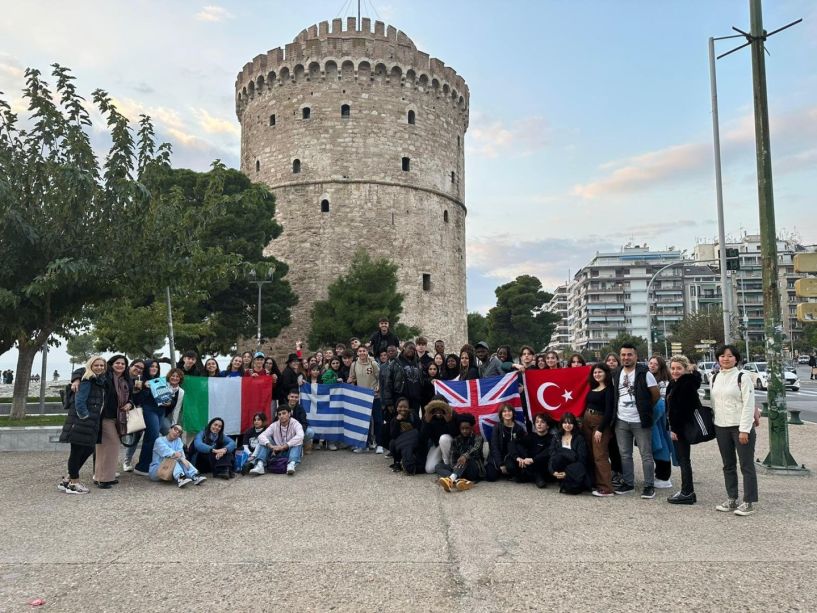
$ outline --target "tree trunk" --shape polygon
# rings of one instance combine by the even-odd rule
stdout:
[[[15,376],[13,394],[13,402],[10,415],[11,419],[22,419],[26,414],[26,404],[29,391],[30,379],[33,361],[37,353],[41,349],[41,345],[36,345],[22,342],[18,342],[18,358]]]

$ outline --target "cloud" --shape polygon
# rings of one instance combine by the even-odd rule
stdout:
[[[144,81],[139,82],[134,84],[130,87],[138,93],[143,95],[155,93],[155,89]]]
[[[608,161],[598,167],[607,174],[600,178],[573,186],[572,194],[585,199],[593,199],[603,196],[628,194],[643,191],[691,177],[712,173],[713,165],[712,145],[710,141],[674,145],[623,159]],[[772,117],[770,123],[773,151],[787,153],[794,158],[799,154],[806,154],[817,136],[817,106],[798,109]],[[752,114],[746,114],[722,130],[721,145],[722,161],[724,166],[731,162],[754,154],[754,120]],[[791,168],[798,164],[793,158]]]
[[[200,12],[196,13],[195,18],[200,21],[215,22],[220,22],[226,19],[232,19],[234,16],[228,11],[225,8],[213,5],[204,6]]]
[[[480,113],[474,113],[468,135],[467,148],[469,153],[488,158],[495,158],[502,154],[509,153],[517,157],[526,156],[544,148],[549,143],[550,127],[547,121],[540,116],[533,116],[516,120],[509,124],[499,120],[487,121],[484,115]]]
[[[207,110],[199,108],[193,108],[192,112],[202,130],[209,134],[226,134],[237,137],[240,136],[240,127],[237,122],[212,116]]]

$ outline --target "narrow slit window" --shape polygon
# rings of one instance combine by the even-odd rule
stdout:
[[[255,168],[256,172],[260,172],[260,161],[258,160],[256,160],[255,164]]]
[[[416,115],[414,110],[410,110],[409,109],[407,118],[408,124],[414,125],[416,120]]]
[[[445,210],[444,213],[443,218],[444,216],[444,222],[447,223],[449,222],[449,214],[447,210]]]
[[[406,172],[410,171],[410,158],[406,157],[402,157],[402,171]]]
[[[269,117],[269,126],[275,126],[276,124],[276,116],[275,114],[271,114]]]
[[[425,292],[431,291],[431,275],[427,273],[423,273],[422,278],[422,285],[423,291],[427,291]]]
[[[341,118],[346,119],[350,118],[350,105],[344,103],[341,107]]]
[[[311,114],[311,110],[310,107],[304,107],[302,110],[302,119],[306,120],[310,119]]]
[[[450,179],[452,184],[456,183],[456,176],[455,171],[451,171],[450,174]]]
[[[321,212],[324,213],[328,213],[330,209],[330,204],[328,200],[324,198],[321,202]]]
[[[297,174],[300,173],[301,169],[301,162],[299,159],[295,159],[292,164],[292,170],[293,174]]]

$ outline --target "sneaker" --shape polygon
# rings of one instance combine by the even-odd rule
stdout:
[[[537,488],[544,489],[547,487],[547,482],[544,476],[538,474],[535,478],[535,484]]]
[[[367,452],[367,448],[365,447],[356,447],[352,449],[352,452],[358,454],[365,453]]]
[[[727,499],[725,502],[720,504],[715,507],[716,510],[722,512],[734,512],[738,507],[736,499]]]
[[[614,493],[620,495],[624,495],[629,494],[633,492],[635,488],[631,485],[627,485],[622,483],[622,484],[615,488]]]
[[[751,502],[743,502],[734,510],[734,514],[740,516],[748,516],[754,514],[756,510]]]
[[[265,475],[265,470],[264,463],[260,460],[256,462],[255,467],[249,470],[249,474],[256,475]]]
[[[330,442],[328,446],[328,450],[333,451],[339,450],[338,449],[338,447],[334,442]]]
[[[671,489],[673,486],[671,480],[654,479],[654,489]]]
[[[202,484],[207,478],[203,475],[198,474],[193,477],[192,478],[193,484],[197,486]]]
[[[69,484],[69,481],[63,477],[57,487],[59,491],[65,492]]]
[[[439,485],[447,492],[451,492],[454,487],[454,484],[450,478],[446,477],[440,477],[438,480]]]
[[[89,489],[83,485],[79,483],[71,483],[69,482],[63,491],[67,494],[89,494]]]
[[[621,473],[614,472],[612,475],[611,482],[612,480],[612,485],[616,488],[624,483],[622,479],[622,477]]]
[[[645,486],[642,491],[641,498],[644,499],[655,499],[655,488],[652,486]]]
[[[241,470],[241,474],[245,476],[249,474],[251,469],[254,467],[255,461],[252,457],[242,466]]]
[[[591,492],[593,496],[600,497],[613,497],[615,494],[612,492],[604,492],[600,490],[594,490]]]
[[[194,481],[190,478],[185,477],[178,480],[178,487],[181,488],[185,487],[185,486]]]
[[[375,443],[370,443],[368,446],[369,449],[371,450],[375,450],[377,446]]]
[[[383,447],[378,445],[377,447],[376,445],[375,452],[377,454],[384,454],[384,449]]]
[[[134,468],[132,472],[136,475],[143,476],[149,476],[149,473],[144,471],[139,470],[135,468]]]
[[[131,472],[135,471],[133,465],[127,460],[122,463],[122,471],[125,472]]]
[[[390,451],[384,453],[386,458],[391,458],[393,457]]]
[[[296,468],[295,462],[290,462],[287,464],[287,468],[286,473],[291,476],[295,474],[295,466]]]
[[[456,489],[459,491],[465,491],[469,490],[473,487],[473,483],[469,480],[465,479],[458,479],[455,484]]]
[[[679,491],[667,498],[667,503],[674,504],[691,505],[698,501],[697,500],[695,493],[685,494]]]

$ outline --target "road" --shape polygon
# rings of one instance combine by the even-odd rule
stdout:
[[[801,382],[801,389],[797,392],[786,390],[786,403],[788,409],[800,410],[801,419],[805,421],[817,422],[817,381],[813,381],[809,379],[809,366],[798,366],[797,373]],[[757,390],[756,395],[759,402],[765,402],[767,398],[766,392]]]

